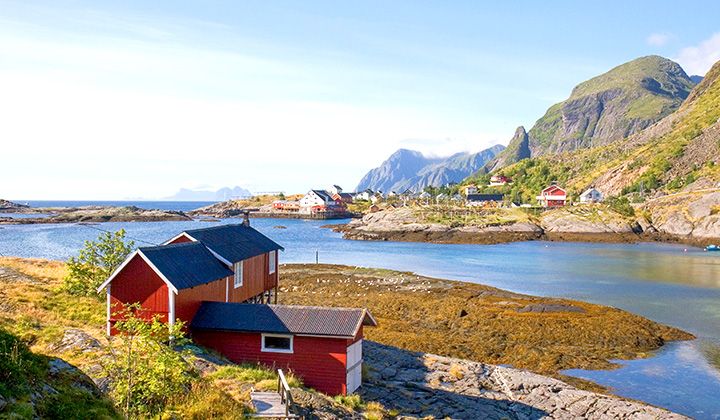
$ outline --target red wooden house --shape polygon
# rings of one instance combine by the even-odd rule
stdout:
[[[354,391],[361,383],[362,325],[377,325],[367,310],[266,305],[277,298],[278,274],[278,252],[282,247],[251,227],[247,218],[244,223],[184,231],[161,246],[142,247],[131,254],[98,290],[107,289],[107,334],[112,335],[118,332],[113,328],[124,305],[139,303],[138,316],[149,319],[157,315],[170,325],[179,320],[189,326],[191,336],[199,343],[218,350],[236,362],[258,362],[271,366],[289,368],[301,376],[307,385],[331,394],[343,394]]]
[[[153,247],[142,247],[130,255],[112,275],[100,286],[99,291],[105,288],[107,293],[108,333],[112,333],[112,326],[117,319],[114,315],[126,304],[141,303],[141,315],[151,317],[156,314],[172,325],[177,318],[189,324],[203,301],[238,302],[270,302],[277,292],[278,276],[278,262],[277,253],[282,247],[246,224],[237,224],[185,231],[170,240],[166,245]]]
[[[200,344],[216,350],[235,362],[257,362],[275,368],[289,369],[302,378],[306,385],[331,395],[353,393],[362,383],[362,350],[363,326],[373,326],[377,325],[371,314],[365,309],[334,308],[280,305],[269,305],[204,302],[191,324],[194,340]]]
[[[553,182],[551,185],[542,190],[541,194],[536,197],[539,204],[543,207],[554,207],[565,206],[567,199],[567,195],[566,191],[558,186]]]

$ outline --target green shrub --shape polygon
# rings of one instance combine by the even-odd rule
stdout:
[[[355,394],[350,395],[339,395],[335,397],[335,401],[339,404],[344,406],[352,410],[356,410],[364,407],[362,399],[359,395]]]
[[[606,200],[606,204],[612,209],[622,215],[629,217],[635,217],[635,211],[627,197],[612,197]]]
[[[114,233],[102,233],[96,241],[85,241],[84,247],[77,257],[71,257],[67,262],[68,274],[64,281],[64,289],[72,295],[85,296],[99,296],[96,291],[97,289],[125,259],[132,251],[134,247],[134,241],[125,241],[125,231],[122,229]]]

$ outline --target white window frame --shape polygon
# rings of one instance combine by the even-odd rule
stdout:
[[[269,269],[268,274],[274,274],[276,271],[277,255],[277,251],[270,251],[269,254],[269,260],[268,258],[269,264]]]
[[[289,354],[293,353],[294,345],[294,335],[274,334],[261,334],[261,352],[285,353]],[[290,349],[281,349],[265,348],[265,337],[284,338],[290,338]]]
[[[243,262],[245,261],[241,261],[234,264],[234,288],[238,288],[243,286],[244,281],[243,276]]]

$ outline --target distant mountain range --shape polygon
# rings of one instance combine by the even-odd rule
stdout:
[[[496,145],[477,153],[459,153],[443,158],[425,157],[421,152],[404,149],[400,149],[394,153],[378,167],[369,171],[362,179],[357,187],[357,191],[368,189],[386,192],[395,191],[399,193],[408,189],[418,192],[428,186],[440,186],[453,182],[459,182],[480,169],[505,148],[501,145]]]
[[[165,198],[166,200],[181,201],[224,201],[237,198],[246,198],[252,196],[252,193],[248,190],[238,186],[231,188],[227,187],[221,188],[215,191],[182,188],[172,196]]]

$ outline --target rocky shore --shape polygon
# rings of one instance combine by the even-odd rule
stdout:
[[[634,216],[625,216],[603,205],[593,205],[566,207],[534,213],[521,209],[497,209],[481,210],[470,216],[451,210],[432,210],[404,207],[395,209],[390,208],[374,213],[370,213],[345,225],[337,225],[332,228],[342,233],[346,239],[451,243],[489,244],[533,240],[600,242],[630,242],[653,241],[676,242],[702,246],[720,242],[720,190],[704,194],[690,192],[661,197],[651,200],[636,208]]]
[[[26,206],[3,210],[7,213],[21,214],[25,217],[0,217],[0,224],[31,224],[54,223],[75,223],[130,222],[177,221],[186,221],[193,219],[182,211],[145,209],[134,206],[117,207],[111,206],[56,207],[40,208],[31,208]]]
[[[572,418],[595,419],[686,419],[687,417],[641,403],[578,389],[559,380],[516,369],[423,353],[405,351],[394,347],[366,341],[364,345],[364,358],[369,371],[360,392],[364,400],[379,402],[387,409],[401,413],[400,418],[503,419],[567,419]]]

